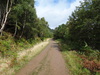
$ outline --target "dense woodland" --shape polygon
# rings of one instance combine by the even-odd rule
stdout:
[[[48,22],[45,22],[47,21],[43,18],[39,19],[36,14],[36,11],[34,5],[34,0],[0,0],[0,31],[2,35],[3,31],[8,32],[9,32],[15,37],[22,38],[22,37],[26,39],[34,38],[39,37],[42,39],[45,37],[49,37],[50,35],[49,27]]]
[[[17,65],[19,66],[18,63],[23,64],[18,61],[17,60],[18,56],[18,52],[25,50],[26,50],[31,47],[38,42],[42,41],[46,38],[49,38],[53,36],[54,34],[54,39],[59,39],[60,42],[59,45],[63,53],[65,50],[65,54],[67,61],[68,65],[72,68],[73,68],[73,75],[90,75],[90,72],[91,72],[91,75],[98,75],[100,74],[95,72],[100,72],[100,0],[84,0],[84,2],[81,2],[81,5],[77,7],[71,15],[66,23],[67,24],[63,24],[53,30],[50,29],[48,23],[43,16],[43,18],[38,18],[36,12],[36,10],[34,6],[35,0],[0,0],[0,59],[5,57],[7,58],[11,58],[11,61],[10,68]],[[21,60],[26,61],[25,58],[27,57],[25,57]],[[80,64],[83,62],[84,64]],[[85,63],[88,63],[88,65],[86,64]],[[91,71],[89,72],[87,70]],[[76,65],[76,69],[75,67]]]
[[[76,9],[69,18],[66,24],[63,24],[58,27],[55,29],[54,38],[58,39],[62,39],[64,42],[65,43],[68,45],[70,45],[71,49],[81,50],[87,47],[89,48],[96,49],[100,50],[100,0],[85,0],[85,1],[80,3],[82,4],[78,7]]]
[[[16,52],[17,48],[15,47],[19,46],[23,47],[28,44],[25,43],[35,43],[31,41],[36,40],[44,40],[44,39],[52,36],[51,29],[50,30],[48,22],[45,20],[44,16],[43,18],[39,18],[37,17],[36,10],[34,6],[35,1],[33,0],[0,0],[0,53],[4,55],[6,54],[8,55],[12,55],[7,52]],[[15,48],[13,50],[13,44]]]
[[[59,27],[55,28],[54,33],[54,39],[59,39],[60,43],[61,44],[59,44],[62,51],[63,53],[64,51],[64,55],[67,62],[66,62],[69,66],[70,71],[71,69],[72,75],[99,75],[100,73],[100,67],[99,69],[100,65],[100,0],[84,0],[84,2],[81,2],[81,5],[75,8],[77,9],[75,10],[74,11],[71,15],[66,23],[66,24],[59,25]],[[80,67],[79,65],[80,63]]]

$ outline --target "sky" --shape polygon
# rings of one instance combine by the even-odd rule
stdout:
[[[35,0],[35,5],[37,16],[40,18],[44,17],[47,22],[49,23],[49,27],[52,29],[53,29],[57,27],[62,24],[65,24],[67,21],[69,17],[75,9],[77,5],[78,7],[80,5],[80,1],[84,1],[82,0]]]

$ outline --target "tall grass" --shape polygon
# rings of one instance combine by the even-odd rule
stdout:
[[[82,62],[81,57],[80,59],[77,55],[77,52],[73,51],[63,51],[62,53],[66,61],[67,67],[69,68],[71,75],[90,75],[90,74],[89,70],[88,70],[82,66]]]
[[[69,69],[71,73],[71,75],[99,75],[100,73],[99,71],[98,73],[98,70],[100,66],[99,61],[100,63],[100,52],[97,50],[92,50],[91,47],[87,46],[82,47],[81,50],[75,50],[71,49],[71,46],[66,44],[62,42],[59,42],[59,45],[61,49],[63,55],[66,62],[66,64]]]
[[[15,39],[10,33],[4,33],[4,35],[2,36],[0,36],[0,75],[13,75],[15,72],[16,71],[20,69],[22,67],[23,67],[24,64],[28,62],[31,58],[37,54],[47,45],[48,41],[45,41],[45,45],[44,43],[42,43],[38,45],[39,41],[40,42],[42,41],[38,38],[33,39],[35,40],[32,39],[26,40],[23,38],[19,39]],[[39,47],[35,47],[36,43],[38,46]],[[33,48],[30,48],[31,47]]]

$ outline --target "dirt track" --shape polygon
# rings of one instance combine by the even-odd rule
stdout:
[[[51,40],[48,46],[38,55],[34,58],[23,68],[19,71],[20,72],[15,75],[69,75],[68,73],[68,69],[67,71],[64,60],[62,57],[61,52],[60,54],[59,48],[56,42],[52,40]]]

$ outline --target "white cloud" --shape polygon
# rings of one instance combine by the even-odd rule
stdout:
[[[66,22],[68,18],[75,9],[77,5],[78,7],[80,5],[79,1],[84,1],[82,0],[77,0],[70,4],[70,7],[69,4],[65,1],[67,0],[59,0],[59,2],[57,3],[52,2],[55,0],[36,0],[36,4],[35,8],[36,6],[36,11],[39,18],[44,17],[45,17],[46,21],[48,21],[50,28],[54,28],[53,29],[59,25],[65,23],[66,23]]]

